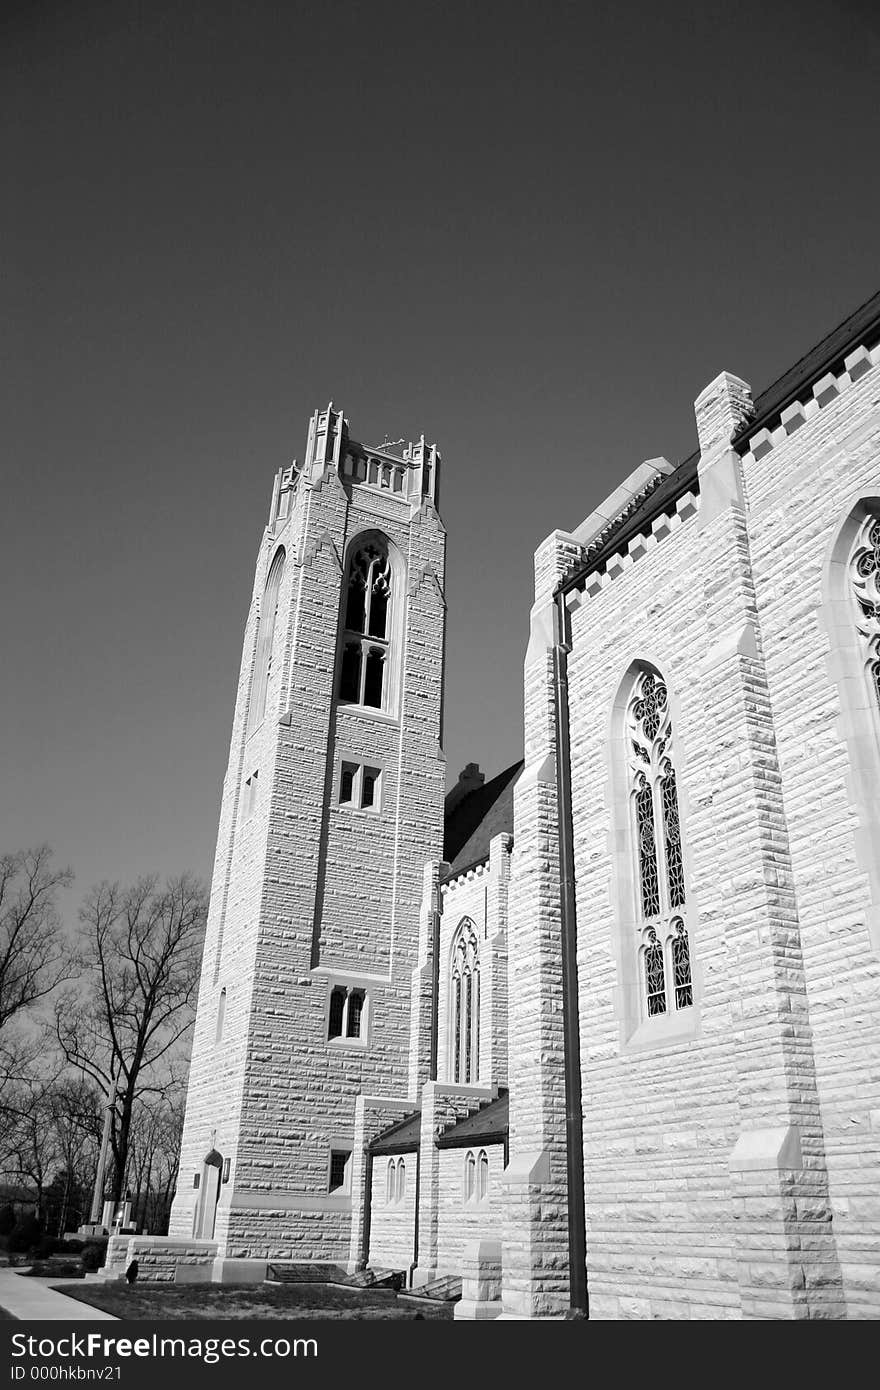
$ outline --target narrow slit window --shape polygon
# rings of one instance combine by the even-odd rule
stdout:
[[[365,766],[363,770],[361,808],[372,808],[376,804],[380,769]]]
[[[365,996],[362,990],[353,990],[349,992],[348,1003],[346,1036],[350,1038],[359,1038],[361,1034],[361,1025]]]
[[[347,1191],[349,1167],[351,1155],[350,1151],[340,1150],[332,1150],[330,1158],[329,1193]]]
[[[343,1022],[346,999],[346,989],[337,987],[331,991],[328,1030],[328,1037],[332,1039],[343,1035]]]
[[[476,1189],[476,1162],[474,1153],[470,1151],[466,1154],[465,1167],[465,1179],[464,1183],[465,1193],[465,1200],[470,1201],[474,1198]]]
[[[344,761],[341,766],[339,800],[341,804],[352,804],[354,800],[355,779],[358,771],[358,765]]]

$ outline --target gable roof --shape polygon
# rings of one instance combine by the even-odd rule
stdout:
[[[525,763],[521,759],[488,782],[476,788],[461,799],[446,817],[444,829],[444,858],[450,866],[444,877],[445,881],[488,859],[490,840],[500,833],[513,833],[513,791]]]
[[[790,404],[804,395],[815,380],[827,372],[842,369],[844,357],[859,343],[871,348],[880,338],[880,295],[878,291],[754,399],[754,415],[733,438],[733,448],[745,453],[750,438]],[[688,491],[698,489],[699,447],[666,476],[653,479],[639,496],[595,538],[583,557],[560,582],[558,590],[568,592],[581,586],[586,576],[608,560]]]
[[[377,1135],[367,1147],[372,1155],[397,1154],[416,1151],[420,1148],[421,1112],[417,1110],[395,1122]]]
[[[507,1141],[509,1129],[509,1106],[508,1093],[505,1089],[496,1099],[484,1104],[481,1108],[447,1127],[435,1140],[437,1148],[471,1147],[471,1145],[501,1143]]]

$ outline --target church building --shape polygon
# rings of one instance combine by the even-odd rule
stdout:
[[[221,810],[177,1193],[168,1237],[113,1240],[107,1268],[137,1254],[180,1276],[235,1282],[264,1279],[268,1265],[328,1265],[347,1275],[398,1270],[409,1287],[462,1288],[456,1318],[860,1318],[880,1316],[880,298],[874,296],[761,395],[725,371],[696,398],[696,450],[682,462],[642,462],[590,516],[550,535],[535,552],[535,605],[523,616],[525,704],[523,759],[489,780],[471,763],[447,795],[443,729],[445,534],[439,505],[440,453],[423,439],[401,452],[359,444],[333,405],[312,416],[304,461],[277,474],[248,616]]]

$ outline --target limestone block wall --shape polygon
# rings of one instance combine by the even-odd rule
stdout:
[[[245,708],[255,643],[248,629],[220,837],[214,898],[226,904],[220,974],[208,964],[218,945],[213,898],[195,1041],[182,1174],[198,1168],[211,1131],[222,1154],[231,1158],[231,1182],[222,1189],[216,1233],[223,1255],[264,1258],[343,1258],[348,1254],[351,1200],[348,1187],[328,1192],[331,1152],[352,1149],[356,1095],[364,1091],[407,1094],[411,973],[416,960],[423,864],[440,855],[444,764],[439,744],[443,654],[445,533],[432,504],[341,481],[334,466],[313,466],[300,477],[289,518],[275,528],[262,550],[254,595],[261,595],[274,544],[291,537],[279,604],[265,719],[248,733]],[[384,711],[338,709],[334,695],[342,579],[348,551],[358,534],[379,529],[396,549],[394,606],[397,694]],[[382,767],[381,804],[372,814],[338,806],[338,772],[343,756]],[[368,999],[360,1040],[327,1039],[327,1011],[333,983],[362,987]],[[192,1221],[192,1195],[182,1185],[172,1228],[183,1235]],[[224,1038],[211,1034],[216,992],[227,987]],[[260,775],[255,803],[242,789],[255,771]]]
[[[721,924],[706,917],[711,904],[700,895],[716,871],[716,830],[697,831],[691,807],[711,804],[713,785],[702,786],[690,772],[697,754],[711,745],[699,675],[707,631],[693,598],[703,584],[694,517],[572,614],[572,651],[569,662],[573,818],[577,890],[579,997],[584,1124],[588,1286],[591,1317],[740,1316],[740,1300],[732,1249],[733,1200],[727,1166],[739,1132],[732,1036],[734,998]],[[631,1005],[638,944],[633,896],[634,872],[626,792],[614,775],[614,757],[624,769],[628,752],[622,728],[614,725],[615,706],[629,667],[637,660],[649,661],[665,676],[670,693],[689,894],[697,915],[690,925],[698,1007],[691,1035],[651,1040],[650,1028],[632,1045],[643,1018]],[[623,815],[613,816],[614,802],[623,797]]]
[[[505,1314],[515,1317],[562,1316],[569,1304],[567,1204],[558,814],[556,791],[553,656],[555,634],[553,588],[583,550],[571,536],[555,532],[538,550],[535,561],[536,593],[524,671],[524,767],[514,793],[514,841],[509,898],[508,961],[510,1124],[510,1162],[504,1179],[503,1294]]]
[[[436,1278],[438,1268],[440,1203],[441,1199],[441,1152],[434,1142],[437,1133],[456,1120],[464,1118],[485,1103],[496,1098],[499,1089],[493,1086],[455,1085],[449,1082],[426,1082],[421,1095],[420,1173],[419,1188],[419,1246],[417,1283]]]
[[[480,1034],[477,1076],[470,1078],[473,1084],[507,1084],[507,943],[506,930],[509,871],[509,836],[499,836],[493,841],[489,861],[444,884],[441,890],[442,914],[441,920],[438,1031],[438,1078],[446,1082],[453,1079],[453,1031],[452,966],[453,944],[460,924],[466,917],[474,923],[479,943],[480,993]]]
[[[437,1267],[440,1274],[461,1274],[465,1246],[470,1242],[485,1237],[501,1238],[503,1203],[501,1177],[504,1167],[504,1144],[475,1145],[472,1150],[460,1148],[439,1150],[438,1227]],[[488,1195],[481,1200],[477,1195],[467,1199],[465,1185],[465,1162],[470,1151],[479,1163],[479,1154],[485,1153],[488,1159],[489,1171]]]
[[[728,442],[752,411],[748,386],[724,374],[696,402],[701,448],[699,513],[692,503],[659,520],[572,600],[569,672],[590,1299],[591,1316],[804,1317],[877,1316],[877,1214],[877,725],[852,643],[840,632],[855,616],[851,598],[839,592],[860,501],[880,495],[880,392],[874,355],[860,352],[830,390],[827,380],[761,434],[741,462]],[[623,711],[634,674],[650,663],[669,685],[694,984],[694,1006],[659,1020],[646,1018],[637,947],[638,901]],[[552,707],[550,663],[545,673],[546,707]]]
[[[364,1268],[368,1262],[366,1183],[369,1169],[368,1146],[381,1132],[417,1109],[417,1101],[360,1095],[355,1104],[354,1148],[352,1155],[351,1186],[351,1226],[348,1259],[348,1270],[353,1273]],[[378,1165],[382,1160],[377,1157],[373,1161]],[[372,1181],[370,1187],[372,1197]]]
[[[276,742],[277,713],[283,702],[285,630],[277,623],[275,659],[267,688],[266,716],[255,729],[248,731],[248,708],[261,608],[268,571],[279,546],[284,546],[287,557],[279,598],[279,614],[288,610],[296,601],[295,565],[305,513],[305,499],[300,495],[293,512],[280,529],[267,529],[260,548],[251,603],[245,630],[228,765],[224,783],[192,1051],[177,1192],[170,1221],[171,1235],[191,1236],[197,1192],[192,1183],[196,1174],[202,1175],[202,1159],[212,1146],[229,1156],[234,1170],[247,1054],[248,1027],[255,966],[259,901]],[[231,1186],[221,1188],[215,1234],[221,1245],[225,1235]],[[259,773],[257,793],[251,808],[246,783],[255,770]],[[225,1014],[221,1038],[217,1032],[219,997],[225,989]]]
[[[374,1268],[408,1269],[414,1261],[414,1242],[418,1154],[410,1152],[398,1155],[382,1155],[375,1158],[373,1167],[370,1248],[370,1265]],[[398,1194],[399,1168],[402,1163],[404,1170],[404,1189],[402,1195]],[[393,1182],[389,1177],[389,1168],[394,1165]]]
[[[880,1311],[880,792],[880,746],[871,691],[857,658],[856,615],[846,569],[859,501],[880,498],[880,351],[852,353],[848,366],[827,379],[781,422],[773,422],[743,459],[752,560],[791,845],[830,1198],[818,1221],[832,1217],[849,1317],[876,1317]]]

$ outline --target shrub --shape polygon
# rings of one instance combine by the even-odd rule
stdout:
[[[83,1269],[88,1272],[95,1272],[103,1266],[106,1258],[107,1241],[88,1241],[82,1250],[81,1259]]]
[[[42,1235],[34,1247],[34,1253],[37,1259],[45,1259],[59,1251],[64,1249],[64,1243],[55,1237],[48,1235]]]
[[[14,1209],[9,1203],[0,1208],[0,1236],[6,1237],[11,1234],[16,1224],[16,1219]]]
[[[18,1253],[28,1252],[36,1245],[42,1234],[42,1225],[33,1214],[20,1217],[11,1234],[9,1244],[10,1251]]]

